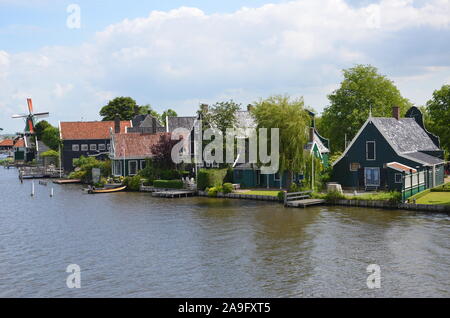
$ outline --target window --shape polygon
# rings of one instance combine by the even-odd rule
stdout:
[[[278,171],[275,175],[274,180],[276,181],[280,181],[280,175]]]
[[[99,144],[98,146],[98,150],[101,151],[105,151],[106,147],[106,145],[104,144]]]
[[[145,169],[146,165],[146,160],[141,160],[140,164],[141,170]]]
[[[402,174],[400,173],[396,173],[395,176],[395,183],[402,183]]]
[[[354,172],[359,170],[360,168],[360,164],[358,163],[351,163],[350,166],[350,171]]]
[[[135,160],[133,161],[129,161],[129,175],[132,176],[136,175],[137,173],[138,166],[138,162]]]
[[[121,176],[122,174],[122,165],[120,161],[114,161],[114,175],[117,176]]]
[[[88,149],[89,149],[87,144],[82,144],[81,147],[81,151],[88,151]]]
[[[92,151],[96,151],[97,149],[97,145],[95,144],[91,144],[90,147],[91,152]]]
[[[365,168],[365,186],[380,186],[380,168]]]
[[[77,152],[80,150],[80,146],[77,144],[73,144],[72,147],[72,151]]]
[[[372,161],[376,160],[376,146],[375,141],[367,141],[366,144],[366,160],[370,160]]]
[[[107,149],[109,152],[110,148],[110,144],[107,144]]]

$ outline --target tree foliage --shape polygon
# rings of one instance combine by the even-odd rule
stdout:
[[[161,114],[160,119],[161,124],[166,125],[166,118],[169,117],[175,117],[179,115],[173,110],[172,109],[168,109]]]
[[[104,121],[113,121],[118,114],[121,120],[130,120],[136,115],[141,115],[150,114],[155,117],[159,119],[160,115],[154,110],[151,105],[139,106],[133,98],[129,97],[117,97],[112,100],[108,102],[108,104],[102,107],[100,111],[100,116],[102,116]]]
[[[160,169],[170,169],[175,168],[175,164],[172,159],[171,152],[172,154],[172,148],[180,141],[171,139],[170,135],[166,134],[162,134],[159,139],[158,143],[152,146],[151,151],[153,155],[152,162],[153,167]]]
[[[42,133],[41,137],[41,141],[50,148],[55,151],[59,150],[59,147],[61,143],[59,129],[50,125],[49,127],[45,128],[45,129]]]
[[[441,147],[446,150],[448,156],[450,149],[450,85],[444,85],[438,90],[434,91],[432,98],[427,102],[426,117],[429,121],[429,127],[427,127],[431,132],[439,136],[441,143]]]
[[[305,154],[304,147],[308,141],[308,129],[311,120],[305,107],[303,98],[292,99],[288,96],[273,96],[255,103],[252,112],[255,117],[258,128],[268,128],[270,133],[270,128],[279,128],[280,171],[290,171],[289,176],[292,181],[292,172],[301,172],[305,163]],[[268,144],[270,145],[270,136]]]
[[[45,120],[41,120],[36,124],[34,128],[35,128],[35,133],[38,140],[40,140],[42,139],[42,135],[45,129],[52,126],[52,125]]]
[[[331,148],[332,152],[344,150],[345,134],[349,142],[355,136],[360,128],[367,119],[371,108],[373,117],[392,117],[392,107],[396,106],[400,107],[401,115],[404,115],[411,105],[409,101],[401,96],[400,92],[391,80],[389,80],[386,76],[379,74],[377,68],[369,65],[356,65],[358,66],[343,70],[344,79],[341,83],[339,88],[332,93],[328,97],[330,104],[324,111],[318,127],[321,134],[330,139]]]

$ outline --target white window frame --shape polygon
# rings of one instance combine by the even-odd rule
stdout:
[[[80,145],[78,144],[73,144],[72,147],[72,151],[75,152],[79,152],[80,150]]]
[[[97,144],[90,144],[89,146],[89,150],[92,151],[97,151]]]
[[[107,145],[107,150],[110,151],[110,147],[111,149],[109,142]]]
[[[394,178],[395,183],[397,184],[402,183],[402,179],[403,175],[400,173],[395,173]],[[397,176],[400,176],[400,181],[397,181]]]
[[[141,170],[145,169],[144,164],[146,164],[146,160],[140,160],[140,170]]]
[[[89,150],[89,145],[87,144],[82,144],[80,148],[82,152],[90,151]],[[86,150],[83,150],[84,149]]]
[[[106,149],[106,145],[104,144],[99,144],[98,146],[98,150],[101,151],[105,151]]]
[[[278,182],[281,181],[281,174],[278,172],[274,174],[274,181]],[[278,177],[277,179],[277,175],[278,173]]]
[[[378,167],[365,167],[364,172],[364,182],[365,186],[374,186],[379,187],[381,183],[381,169]],[[374,169],[378,170],[378,184],[368,184],[367,182],[366,171],[369,169]]]
[[[369,161],[376,161],[376,141],[366,141],[366,160]],[[374,153],[373,151],[374,158],[372,159],[368,158],[369,150],[368,152],[369,148],[368,149],[369,145],[370,144],[373,143],[374,147]]]
[[[128,162],[128,175],[130,176],[134,176],[138,174],[139,168],[139,164],[137,160],[131,160],[129,161]],[[131,163],[135,163],[136,165],[136,173],[132,174],[131,171]]]
[[[114,171],[113,172],[114,176],[122,176],[122,162],[120,161],[114,161],[113,168]],[[118,168],[120,169],[117,169]]]

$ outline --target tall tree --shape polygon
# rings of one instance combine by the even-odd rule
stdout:
[[[60,143],[60,136],[59,129],[50,125],[50,126],[45,129],[42,133],[41,141],[53,150],[58,151]]]
[[[45,120],[40,120],[35,126],[35,133],[38,140],[40,140],[42,139],[42,135],[45,129],[52,126],[52,125]]]
[[[306,158],[304,148],[308,141],[308,129],[311,119],[305,107],[303,98],[292,99],[288,96],[273,96],[255,103],[252,112],[256,120],[258,128],[279,128],[280,172],[288,171],[289,180],[288,184],[292,183],[293,172],[301,172],[305,168]]]
[[[213,125],[217,128],[225,135],[227,128],[232,128],[236,126],[237,118],[237,113],[240,109],[241,105],[236,103],[232,100],[224,102],[218,102],[213,105],[210,110],[211,114],[211,120]]]
[[[136,115],[141,115],[150,114],[160,120],[160,115],[148,104],[143,106],[139,106],[133,98],[129,97],[116,97],[116,98],[108,102],[109,103],[101,108],[100,112],[100,116],[102,116],[104,121],[110,121],[115,119],[118,114],[121,120],[130,120]]]
[[[151,147],[151,151],[153,155],[152,161],[154,167],[161,169],[172,169],[176,166],[172,159],[172,150],[175,145],[180,141],[176,140],[172,140],[168,134],[162,134],[157,144],[156,144]]]
[[[367,119],[371,109],[373,117],[392,117],[392,106],[399,106],[403,116],[408,108],[412,106],[408,99],[404,98],[393,82],[383,75],[379,74],[377,68],[369,65],[356,65],[358,66],[343,70],[344,79],[341,83],[340,87],[327,97],[331,103],[324,111],[318,127],[323,135],[330,139],[331,148],[332,152],[340,151],[344,150],[345,135],[349,142],[356,134],[360,128]]]
[[[440,137],[441,146],[448,154],[450,150],[450,85],[444,85],[438,90],[434,91],[432,98],[428,101],[426,105],[427,109],[426,112],[430,121],[430,125],[429,130]]]
[[[179,115],[174,111],[175,110],[169,109],[165,111],[161,114],[160,120],[161,122],[165,127],[166,122],[166,118],[169,117],[175,117]]]

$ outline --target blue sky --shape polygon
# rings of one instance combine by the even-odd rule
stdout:
[[[341,70],[357,64],[372,64],[394,81],[404,95],[417,105],[423,105],[431,96],[432,92],[450,81],[450,0],[413,1],[409,0],[362,1],[328,0],[269,1],[265,0],[189,1],[93,0],[89,1],[39,0],[0,0],[0,126],[9,132],[22,130],[23,123],[18,120],[9,120],[11,115],[25,111],[27,97],[32,97],[37,110],[51,111],[51,122],[78,120],[99,120],[98,111],[112,97],[125,95],[133,97],[141,104],[151,104],[158,112],[172,107],[181,115],[191,115],[201,103],[232,99],[244,105],[272,94],[289,94],[293,96],[304,96],[306,103],[320,112],[327,106],[327,95],[337,88],[342,79]],[[81,29],[69,29],[65,23],[68,17],[67,6],[75,2],[81,9]]]

